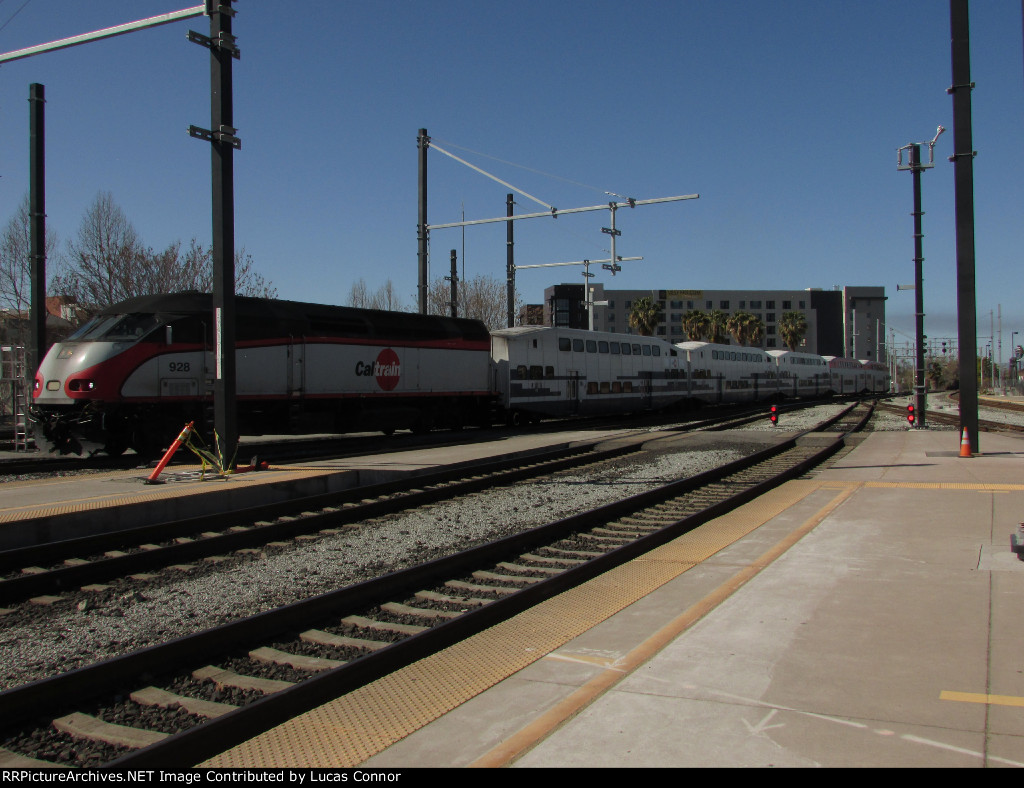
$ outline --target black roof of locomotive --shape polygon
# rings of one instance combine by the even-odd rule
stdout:
[[[334,336],[388,339],[396,338],[485,340],[489,338],[488,330],[481,321],[461,318],[326,305],[271,299],[235,296],[235,307],[238,338],[255,333],[264,338],[279,336]],[[192,314],[207,315],[213,312],[212,295],[193,292],[142,296],[110,305],[98,314],[129,314],[150,313],[180,316]]]

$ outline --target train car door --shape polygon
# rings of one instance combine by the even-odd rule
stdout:
[[[580,373],[576,370],[567,370],[567,384],[566,388],[568,407],[568,413],[577,414],[580,408]]]
[[[287,347],[286,366],[287,396],[291,399],[301,398],[305,390],[305,343],[304,338],[298,341],[292,338]]]
[[[645,409],[653,409],[653,372],[649,370],[645,370],[640,372],[641,385],[642,389],[642,402]]]

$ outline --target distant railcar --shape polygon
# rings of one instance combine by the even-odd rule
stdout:
[[[511,423],[542,417],[623,413],[661,409],[678,403],[686,397],[686,381],[680,355],[674,346],[657,338],[563,328],[526,326],[492,331],[492,357],[496,391]]]

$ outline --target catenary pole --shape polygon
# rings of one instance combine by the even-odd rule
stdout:
[[[953,96],[954,153],[950,160],[954,163],[955,181],[954,187],[956,240],[959,365],[960,393],[959,401],[960,431],[967,430],[972,454],[979,451],[978,416],[977,345],[973,177],[973,151],[971,92],[974,86],[970,74],[969,13],[967,0],[950,0],[952,86],[946,91]]]

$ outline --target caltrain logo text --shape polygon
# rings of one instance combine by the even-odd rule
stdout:
[[[375,361],[371,364],[367,364],[362,361],[356,363],[355,374],[359,376],[371,376],[375,377],[381,389],[385,391],[392,391],[397,385],[400,378],[400,360],[394,350],[388,348],[381,351]]]

